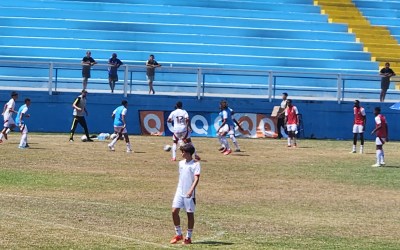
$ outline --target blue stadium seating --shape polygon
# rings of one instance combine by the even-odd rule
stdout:
[[[344,73],[357,73],[376,74],[379,65],[371,60],[370,54],[363,51],[362,44],[356,42],[354,34],[348,33],[346,25],[328,23],[327,16],[320,14],[320,8],[313,5],[313,0],[279,0],[273,4],[260,0],[237,1],[211,0],[186,1],[178,0],[117,0],[112,2],[101,0],[80,1],[70,0],[15,0],[0,2],[0,60],[33,60],[45,62],[72,62],[79,63],[86,50],[91,50],[95,59],[104,64],[114,51],[123,62],[134,65],[143,65],[149,54],[155,54],[158,61],[164,65],[231,69],[272,70],[297,72]],[[242,76],[209,72],[204,79],[219,92],[218,86],[236,86],[239,90],[241,85],[265,86],[268,76],[259,74]],[[13,68],[0,67],[0,80],[19,76],[26,81],[26,86],[35,82],[41,87],[49,70],[37,68],[27,69],[17,65]],[[180,90],[188,83],[196,83],[196,75],[192,72],[185,74],[177,74],[164,70],[157,75],[158,84],[165,86],[164,91],[174,91],[170,83],[178,84]],[[321,80],[288,77],[279,79],[278,85],[284,88],[290,86],[300,86],[336,88],[336,81],[331,79]],[[71,87],[80,82],[80,73],[78,69],[58,69],[57,74],[61,86]],[[93,70],[92,81],[104,83],[106,74],[105,69],[99,68]],[[132,75],[132,82],[145,83],[143,71],[139,70]],[[355,83],[355,87],[362,86],[362,83]]]

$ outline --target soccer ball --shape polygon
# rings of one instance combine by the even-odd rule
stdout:
[[[169,145],[165,145],[163,149],[164,149],[164,151],[168,152],[173,148]]]
[[[84,134],[81,138],[82,143],[83,142],[86,142],[87,140],[86,134],[85,136]]]

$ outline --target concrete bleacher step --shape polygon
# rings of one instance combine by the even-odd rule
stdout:
[[[196,43],[206,45],[223,45],[232,46],[245,45],[251,47],[265,47],[278,48],[284,46],[291,48],[317,49],[330,50],[358,51],[362,50],[362,44],[354,42],[342,42],[315,40],[287,39],[275,38],[227,36],[219,35],[206,35],[167,33],[135,32],[96,31],[90,30],[82,30],[42,29],[34,29],[23,27],[0,27],[0,36],[14,38],[27,38],[26,36],[28,33],[30,38],[43,38],[68,41],[69,40],[79,41],[83,44],[91,43],[92,41],[109,42],[115,42],[117,45],[122,44],[148,41],[149,43],[160,44],[176,43],[189,44]],[[48,32],[51,32],[51,37],[48,37]]]

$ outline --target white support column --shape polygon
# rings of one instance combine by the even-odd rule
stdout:
[[[127,97],[128,90],[128,86],[129,70],[128,65],[123,65],[125,66],[124,77],[124,88],[123,86],[124,97]]]
[[[268,94],[269,102],[272,102],[273,85],[273,75],[272,71],[269,71],[268,84]]]
[[[338,74],[337,79],[337,98],[338,104],[340,104],[342,99],[342,75],[340,74]]]
[[[197,97],[199,101],[201,98],[201,96],[200,96],[202,88],[203,80],[202,68],[198,68],[197,73]]]

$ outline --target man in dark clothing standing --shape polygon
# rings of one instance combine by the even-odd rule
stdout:
[[[87,50],[85,58],[84,56],[81,63],[82,65],[82,69],[83,85],[83,89],[87,89],[88,78],[92,77],[91,76],[90,71],[91,73],[91,66],[92,66],[98,63],[91,57],[91,51],[88,51]]]
[[[74,141],[73,138],[78,123],[81,125],[84,130],[87,140],[87,141],[91,142],[94,140],[91,140],[89,134],[87,124],[85,118],[85,114],[88,115],[88,112],[86,108],[86,98],[87,92],[86,90],[82,90],[81,95],[78,96],[73,103],[72,106],[74,108],[73,113],[74,118],[73,121],[70,132],[70,136],[69,141],[72,142]]]
[[[150,55],[149,58],[146,63],[147,68],[146,73],[146,77],[148,81],[149,87],[149,93],[150,95],[152,91],[153,93],[154,95],[155,93],[155,91],[153,87],[153,83],[155,75],[155,68],[157,67],[161,67],[161,65],[154,59],[154,55]]]
[[[396,75],[394,71],[390,68],[390,64],[388,61],[386,64],[385,62],[385,67],[380,70],[381,82],[381,89],[380,98],[380,102],[384,102],[387,91],[390,85],[390,77],[394,76]]]

